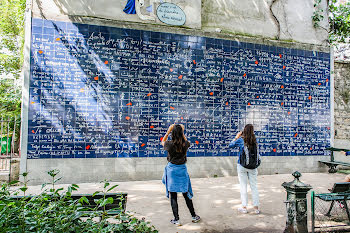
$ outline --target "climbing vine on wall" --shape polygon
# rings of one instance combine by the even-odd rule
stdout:
[[[313,26],[316,28],[320,26],[319,24],[321,20],[323,20],[324,17],[323,14],[324,11],[323,10],[320,6],[322,0],[313,0],[315,1],[314,4],[314,10],[315,8],[312,18],[313,22]]]

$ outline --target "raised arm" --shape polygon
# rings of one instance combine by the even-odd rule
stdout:
[[[175,125],[176,124],[171,124],[173,125],[170,125],[167,131],[162,140],[161,145],[164,146],[164,145],[167,140],[169,135],[172,131]]]
[[[181,126],[183,130],[183,136],[185,140],[186,142],[187,140],[187,139],[184,133],[184,129],[185,129],[183,124],[181,124]]]
[[[242,132],[238,132],[234,139],[229,143],[229,147],[231,148],[237,146],[238,146],[243,143],[244,144],[243,140],[237,140],[241,138]]]

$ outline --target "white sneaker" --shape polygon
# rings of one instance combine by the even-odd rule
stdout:
[[[247,214],[248,212],[246,208],[238,208],[238,210],[240,213]]]
[[[176,220],[174,219],[169,221],[176,226],[181,226],[181,224],[179,220]]]
[[[254,209],[254,214],[260,214],[260,210],[258,209]]]

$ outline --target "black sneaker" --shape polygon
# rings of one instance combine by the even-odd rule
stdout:
[[[179,220],[176,220],[174,219],[169,221],[176,226],[181,226],[181,224]]]
[[[200,216],[196,215],[195,217],[192,217],[192,222],[195,223],[199,222],[201,220]]]

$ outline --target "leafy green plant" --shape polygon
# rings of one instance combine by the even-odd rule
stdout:
[[[0,72],[3,76],[4,74],[8,75],[9,74],[18,79],[23,61],[23,57],[24,31],[24,15],[26,3],[26,0],[2,0],[0,3],[0,13],[1,17],[0,26]]]
[[[322,19],[323,21],[324,16],[323,15],[323,10],[320,6],[320,4],[322,0],[315,0],[314,5],[314,12],[312,17],[314,28],[319,27],[319,24]]]
[[[344,3],[340,4],[336,3],[339,1],[335,0],[330,0],[329,6],[329,10],[330,14],[329,15],[330,33],[329,38],[331,43],[338,42],[347,43],[349,42],[350,34],[350,2],[348,1]]]
[[[343,100],[346,105],[349,103],[350,99],[350,95],[349,91],[345,89],[346,90],[343,90],[339,93]]]
[[[8,79],[0,79],[0,119],[1,123],[0,132],[0,138],[10,136],[14,137],[14,143],[15,141],[14,150],[16,152],[18,151],[19,143],[20,122],[21,106],[21,91],[19,87],[14,84],[14,80]]]
[[[328,15],[329,29],[326,30],[329,32],[329,40],[330,44],[345,43],[349,42],[350,34],[350,1],[342,2],[338,0],[326,0],[327,2],[329,13]],[[313,26],[316,28],[320,27],[320,22],[324,19],[323,10],[320,5],[321,5],[322,0],[314,0],[314,12],[312,18],[313,22]]]
[[[59,170],[53,170],[48,172],[51,177],[51,181],[41,187],[43,190],[41,194],[34,196],[25,196],[27,191],[27,173],[23,174],[25,182],[23,187],[16,190],[9,189],[9,186],[17,182],[13,182],[9,184],[3,184],[0,189],[0,232],[82,232],[92,232],[96,233],[103,232],[147,232],[154,233],[158,232],[156,229],[143,219],[139,219],[128,213],[121,212],[112,218],[107,218],[106,210],[101,211],[97,211],[97,208],[105,206],[113,200],[106,198],[106,194],[114,189],[118,185],[110,186],[110,182],[104,181],[104,189],[97,193],[104,193],[103,198],[94,200],[97,206],[95,210],[89,211],[81,204],[87,201],[86,196],[74,201],[72,197],[72,192],[76,192],[80,187],[75,184],[70,185],[67,189],[60,188],[56,188],[56,182],[61,178],[57,178]],[[16,196],[22,192],[24,196]],[[96,221],[97,216],[101,221]]]
[[[18,81],[20,74],[23,62],[24,29],[24,15],[26,3],[26,0],[0,0],[0,13],[1,17],[0,24],[0,120],[10,121],[10,127],[2,127],[2,132],[0,132],[0,136],[7,136],[7,128],[12,133],[16,128],[14,136],[13,134],[15,144],[14,147],[15,152],[18,152],[19,142],[20,114],[21,110],[21,85]],[[18,119],[15,126],[14,119]]]

